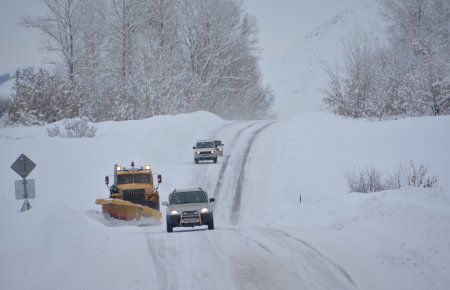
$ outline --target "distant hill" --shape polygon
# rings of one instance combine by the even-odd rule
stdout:
[[[7,74],[0,75],[0,85],[1,85],[11,79],[11,75],[9,73],[5,73]]]
[[[5,73],[7,74],[0,75],[0,99],[6,99],[10,98],[14,91],[13,90],[14,80],[9,73]]]

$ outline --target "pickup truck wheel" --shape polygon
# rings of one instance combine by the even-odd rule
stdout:
[[[199,161],[196,157],[194,160],[195,164],[198,164],[199,162]]]
[[[210,222],[208,224],[208,228],[209,230],[213,230],[214,228],[214,219],[212,218]]]
[[[173,226],[171,226],[168,222],[166,223],[167,227],[167,232],[169,233],[173,232]]]
[[[213,159],[214,163],[217,163],[217,157],[216,157]]]

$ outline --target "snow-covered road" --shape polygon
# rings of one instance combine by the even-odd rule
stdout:
[[[247,167],[251,167],[248,160],[253,145],[258,136],[273,123],[269,122],[254,122],[250,123],[237,123],[232,126],[228,126],[215,134],[219,136],[233,136],[225,141],[227,151],[219,167],[212,163],[192,164],[193,184],[203,185],[205,190],[214,194],[216,199],[215,216],[217,227],[214,231],[191,229],[176,229],[174,234],[146,235],[150,255],[154,260],[159,289],[288,289],[354,289],[355,286],[349,275],[341,266],[327,258],[311,245],[301,239],[279,229],[268,227],[248,227],[240,224],[240,218],[252,212],[241,211],[241,201],[245,193],[245,178]],[[261,209],[268,212],[274,209]]]

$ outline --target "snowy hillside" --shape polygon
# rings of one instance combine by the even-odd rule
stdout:
[[[245,0],[248,12],[256,16],[260,30],[259,37],[262,49],[262,55],[261,66],[265,79],[272,87],[276,96],[274,109],[280,118],[289,118],[301,111],[321,111],[322,101],[327,82],[327,77],[325,70],[327,66],[334,67],[336,60],[343,59],[343,42],[349,38],[353,32],[359,29],[370,34],[373,38],[382,40],[385,34],[385,23],[379,13],[379,5],[377,0],[349,0],[333,1],[327,0],[313,1],[283,1],[283,5],[273,7],[272,1],[266,0]]]
[[[4,187],[0,194],[0,289],[338,289],[449,289],[450,251],[450,154],[450,137],[446,133],[450,125],[450,117],[419,118],[385,122],[370,122],[363,120],[347,120],[323,113],[302,113],[287,121],[274,122],[266,121],[235,122],[225,121],[210,113],[199,112],[174,116],[160,116],[140,121],[99,123],[96,138],[49,138],[44,127],[0,129],[0,180]],[[163,201],[174,188],[200,186],[216,199],[215,212],[215,230],[175,228],[175,233],[166,233],[164,218],[161,224],[140,226],[132,223],[117,222],[105,219],[94,202],[96,198],[108,196],[103,176],[112,174],[114,163],[127,165],[132,161],[141,164],[150,162],[155,172],[163,175],[160,193]],[[411,161],[425,164],[432,173],[439,176],[440,188],[430,189],[407,188],[368,194],[348,193],[344,175],[346,170],[372,165],[387,173]],[[38,164],[28,178],[36,180],[36,199],[31,199],[32,210],[19,214],[22,203],[14,198],[14,181],[20,178],[9,167],[22,152]],[[216,163],[194,164],[191,149],[198,138],[220,137],[225,145],[225,155]]]

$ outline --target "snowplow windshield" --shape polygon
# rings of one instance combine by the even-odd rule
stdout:
[[[176,192],[171,195],[170,200],[170,204],[174,204],[193,203],[201,203],[206,202],[208,201],[206,196],[204,192],[202,191],[185,191],[183,192]]]
[[[118,175],[117,178],[117,185],[122,184],[141,183],[151,183],[151,175],[147,174],[124,174],[122,175]]]

